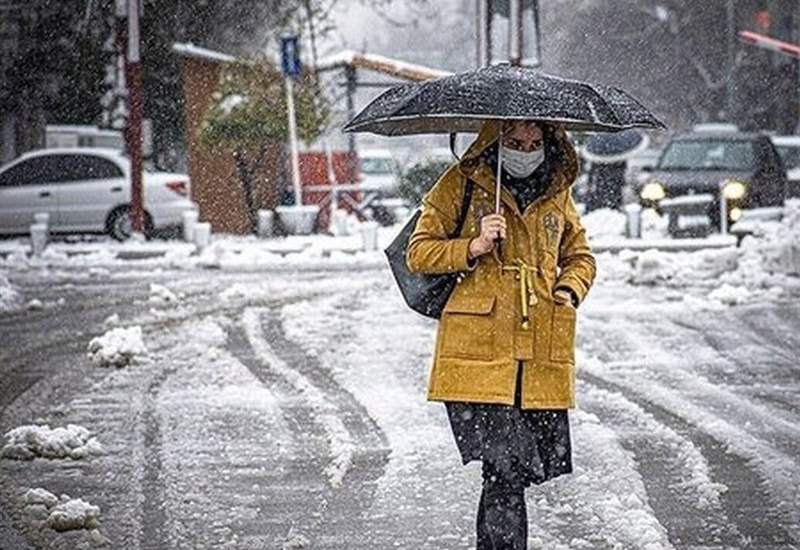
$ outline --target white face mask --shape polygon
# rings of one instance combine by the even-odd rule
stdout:
[[[527,177],[531,174],[541,165],[544,160],[545,155],[543,147],[537,150],[529,152],[521,151],[509,148],[501,145],[502,151],[502,167],[512,176],[518,178],[523,178]]]

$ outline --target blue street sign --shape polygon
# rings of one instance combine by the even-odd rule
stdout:
[[[296,36],[287,36],[281,38],[282,68],[283,74],[287,76],[294,77],[300,75],[301,67],[299,55],[299,48],[298,37]]]

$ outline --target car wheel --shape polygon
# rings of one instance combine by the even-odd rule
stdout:
[[[130,208],[126,206],[120,207],[112,211],[109,215],[106,224],[106,231],[111,237],[118,241],[124,241],[130,238],[132,234],[132,217]],[[149,214],[145,211],[145,236],[149,237],[152,232],[153,228],[152,220]]]

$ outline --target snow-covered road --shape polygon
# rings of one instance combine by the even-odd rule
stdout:
[[[37,297],[43,306],[0,315],[0,429],[3,433],[22,424],[82,425],[102,443],[105,453],[77,461],[37,458],[29,462],[0,459],[0,538],[10,531],[4,514],[32,547],[73,548],[95,544],[89,531],[58,532],[36,528],[36,517],[20,498],[26,488],[39,487],[100,506],[100,533],[120,549],[280,548],[290,540],[300,548],[352,548],[465,549],[474,547],[474,521],[480,489],[480,464],[461,465],[441,404],[424,401],[435,325],[405,308],[388,271],[382,268],[256,272],[136,269],[130,266],[97,272],[24,273],[9,277],[26,299]],[[800,410],[798,406],[800,323],[796,295],[731,307],[713,307],[666,287],[642,287],[602,279],[580,310],[578,408],[571,412],[575,473],[528,490],[531,549],[790,549],[800,542]],[[131,366],[117,369],[94,366],[85,355],[88,342],[112,326],[141,326],[148,354]]]

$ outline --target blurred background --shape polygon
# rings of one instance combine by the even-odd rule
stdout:
[[[704,147],[705,154],[718,154],[716,147],[737,132],[789,137],[797,132],[800,97],[797,44],[800,40],[800,4],[787,0],[724,0],[700,3],[683,0],[612,1],[608,0],[335,0],[141,1],[138,16],[141,85],[130,94],[129,9],[126,0],[0,1],[0,163],[8,165],[24,154],[46,148],[84,147],[128,149],[129,99],[140,96],[142,143],[145,169],[162,174],[193,204],[173,205],[168,216],[144,212],[148,225],[177,225],[180,209],[194,207],[216,232],[249,233],[257,230],[257,211],[298,202],[292,183],[286,105],[281,68],[281,37],[296,35],[302,69],[297,95],[300,201],[320,205],[312,231],[330,232],[333,209],[386,224],[396,223],[453,159],[445,137],[387,139],[371,135],[348,136],[339,131],[346,120],[389,86],[503,61],[534,67],[550,73],[624,88],[656,113],[671,131],[652,135],[624,165],[624,178],[604,184],[591,175],[592,161],[587,161],[575,191],[584,206],[622,208],[623,203],[638,202],[664,213],[653,200],[671,192],[641,192],[652,180],[669,189],[669,176],[648,176],[673,136],[696,131],[729,133]],[[116,222],[122,229],[113,236],[126,237],[125,220],[111,216],[125,205],[99,207],[96,223],[62,227],[107,232]],[[790,180],[785,195],[794,195],[791,169],[800,164],[800,144],[789,138],[773,139]],[[12,227],[0,220],[0,233],[27,231],[30,211]],[[764,153],[756,148],[750,172],[757,171]],[[472,137],[459,135],[456,150],[463,150]],[[772,205],[777,199],[730,207]],[[611,188],[611,199],[590,197]],[[18,173],[45,170],[34,163]],[[57,172],[75,171],[61,161]],[[6,204],[23,204],[15,197],[3,199]],[[278,221],[277,233],[292,231]],[[330,182],[344,185],[332,194]],[[579,147],[588,136],[575,135]]]

